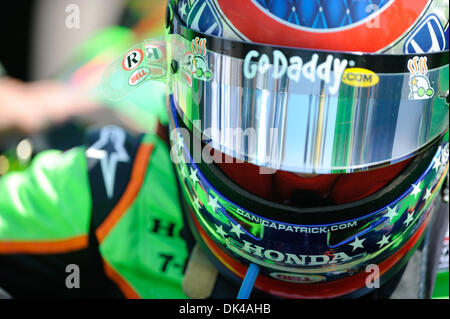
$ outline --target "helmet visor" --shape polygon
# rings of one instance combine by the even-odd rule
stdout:
[[[161,55],[156,54],[150,40],[141,45],[148,65],[140,76],[125,66],[127,55],[109,70],[121,69],[125,91],[136,81],[140,83],[148,79],[163,79],[167,81],[178,112],[186,126],[210,146],[230,156],[259,166],[301,173],[339,173],[363,170],[401,161],[424,149],[448,129],[448,51],[413,55],[394,55],[330,52],[271,46],[222,39],[198,33],[183,26],[174,16],[171,32],[164,41],[155,42]],[[118,92],[117,86],[114,90],[107,77],[107,90]]]

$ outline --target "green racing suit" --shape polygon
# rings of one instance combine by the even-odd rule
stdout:
[[[151,134],[138,138],[130,138],[117,142],[111,142],[112,135],[122,131],[116,127],[106,127],[113,134],[102,136],[89,147],[78,147],[63,153],[56,151],[48,151],[38,155],[26,172],[11,173],[0,179],[0,285],[13,296],[90,296],[111,296],[120,294],[132,298],[185,298],[181,285],[187,257],[187,246],[181,235],[184,224],[179,204],[174,198],[178,197],[174,171],[171,165],[166,144],[155,135]],[[80,290],[65,287],[66,266],[76,264],[80,272]],[[114,189],[108,195],[105,186],[108,182]],[[98,159],[96,152],[104,152]]]

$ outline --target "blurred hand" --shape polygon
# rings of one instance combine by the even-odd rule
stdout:
[[[66,85],[52,81],[42,81],[29,83],[25,83],[11,78],[0,78],[0,131],[12,129],[18,129],[29,134],[37,131],[49,125],[62,122],[74,115],[90,112],[99,108],[97,104],[79,92],[75,91]]]

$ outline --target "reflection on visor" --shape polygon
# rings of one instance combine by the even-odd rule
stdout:
[[[342,53],[275,47],[226,40],[200,34],[186,28],[174,20],[172,29],[175,34],[168,35],[165,40],[149,40],[129,51],[106,70],[103,80],[103,87],[106,95],[116,100],[127,94],[132,87],[136,87],[149,80],[166,80],[174,97],[177,110],[187,127],[212,147],[239,160],[270,168],[302,173],[338,173],[362,170],[400,161],[415,154],[444,133],[448,127],[448,51],[423,55],[375,55],[355,53]]]

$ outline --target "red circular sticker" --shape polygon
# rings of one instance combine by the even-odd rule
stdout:
[[[122,66],[124,70],[130,71],[136,69],[142,61],[144,57],[144,52],[140,49],[133,49],[128,52],[125,56],[122,62]]]
[[[234,27],[247,38],[253,42],[306,48],[341,51],[352,51],[375,52],[389,46],[402,36],[415,22],[421,15],[430,0],[392,0],[369,17],[378,21],[376,27],[361,21],[342,28],[314,30],[300,27],[275,18],[258,6],[254,0],[217,0],[222,11]],[[252,18],[252,23],[249,23],[248,17]]]

